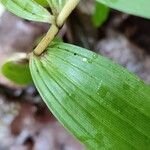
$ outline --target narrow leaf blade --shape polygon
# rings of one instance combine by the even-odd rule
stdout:
[[[47,2],[48,2],[50,7],[52,10],[53,14],[57,16],[61,11],[64,6],[67,2],[69,0],[47,0]]]
[[[146,85],[138,78],[121,67],[102,57],[94,53],[79,47],[62,43],[55,43],[48,48],[48,50],[40,57],[32,55],[30,62],[30,68],[33,79],[36,86],[43,99],[49,108],[58,119],[68,130],[91,150],[109,149],[122,150],[138,149],[139,150],[146,150],[150,148],[150,129],[149,131],[150,123],[150,87]]]
[[[53,21],[53,17],[47,10],[37,3],[35,1],[31,0],[0,0],[0,1],[8,10],[16,15],[25,19],[34,21],[50,23]]]
[[[45,7],[48,7],[49,6],[47,2],[47,0],[35,0],[37,3]]]

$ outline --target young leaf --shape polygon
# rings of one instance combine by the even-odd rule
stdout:
[[[47,0],[47,1],[49,4],[50,8],[51,8],[54,15],[58,15],[61,11],[64,6],[68,0]]]
[[[61,10],[67,2],[69,0],[58,0],[59,8],[59,10]]]
[[[27,61],[24,56],[26,55],[22,53],[19,54],[17,54],[16,57],[14,57],[6,62],[2,67],[1,70],[3,75],[7,78],[15,83],[22,85],[27,85],[32,83],[32,79],[29,68],[29,65]]]
[[[135,15],[147,18],[150,18],[150,0],[96,0],[110,7],[124,12]]]
[[[37,88],[43,99],[49,108],[62,124],[76,137],[88,147],[88,149],[95,150],[105,149],[120,150],[131,150],[135,149],[140,150],[146,150],[150,149],[150,129],[149,131],[150,123],[150,87],[142,82],[141,80],[121,67],[102,57],[94,53],[79,47],[62,43],[53,43],[40,57],[33,54],[30,59],[30,68],[32,77]]]
[[[44,22],[49,23],[53,22],[53,17],[47,10],[37,3],[35,1],[31,0],[0,0],[1,3],[11,12],[22,18],[34,21]]]
[[[109,14],[109,8],[105,5],[102,4],[98,2],[96,2],[95,5],[95,10],[92,18],[94,26],[96,27],[100,27],[107,19]]]

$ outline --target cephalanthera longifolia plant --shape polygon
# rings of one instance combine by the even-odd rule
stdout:
[[[2,4],[10,11],[19,16],[29,20],[51,23],[50,28],[46,35],[37,46],[30,54],[19,54],[19,57],[11,59],[3,65],[2,70],[3,74],[8,78],[19,84],[24,84],[32,82],[32,79],[40,94],[48,107],[60,122],[77,138],[89,149],[94,150],[104,150],[108,149],[115,150],[132,150],[136,149],[141,150],[146,150],[150,149],[150,87],[143,82],[137,77],[118,65],[113,63],[105,58],[83,48],[61,42],[54,42],[53,39],[59,31],[67,18],[80,1],[78,0],[57,0],[37,1],[42,3],[44,6],[48,4],[51,9],[51,13],[33,0],[1,0]],[[104,9],[106,13],[107,6],[132,14],[150,18],[150,0],[97,0],[102,5],[98,8]],[[102,4],[106,4],[105,9]]]

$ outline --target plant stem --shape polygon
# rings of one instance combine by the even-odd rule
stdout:
[[[75,8],[79,2],[81,0],[68,0],[68,1],[64,7],[61,12],[58,16],[56,22],[57,26],[60,27],[64,24],[65,21],[71,13]]]
[[[56,19],[56,22],[53,24],[51,26],[45,37],[44,37],[34,50],[34,54],[36,55],[40,55],[44,52],[47,47],[52,41],[55,37],[59,31],[60,27],[61,28],[68,17],[75,8],[79,2],[81,0],[68,0],[68,1],[60,13]]]
[[[45,37],[44,37],[34,50],[34,54],[38,55],[42,54],[45,49],[46,49],[49,44],[54,38],[57,34],[59,30],[59,28],[55,25],[51,25],[51,26]]]

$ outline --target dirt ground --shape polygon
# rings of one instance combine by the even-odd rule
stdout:
[[[100,54],[109,58],[123,66],[143,79],[146,83],[150,84],[150,21],[142,18],[125,14],[112,10],[111,11],[108,20],[99,28],[94,27],[90,19],[93,8],[93,3],[89,2],[80,4],[77,9],[73,12],[60,32],[59,35],[65,42],[71,43],[90,49]],[[61,126],[47,108],[33,85],[26,87],[21,87],[12,83],[0,74],[0,150],[85,150],[84,146],[77,141],[68,131]],[[0,67],[6,59],[16,52],[29,52],[35,47],[38,39],[48,30],[49,26],[46,24],[30,22],[17,17],[6,11],[0,16]]]

